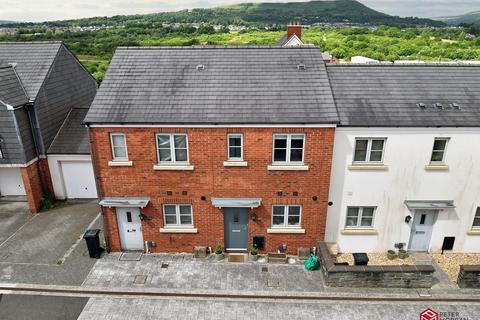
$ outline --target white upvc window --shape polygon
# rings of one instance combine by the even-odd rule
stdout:
[[[300,228],[301,224],[301,205],[272,205],[272,228]]]
[[[160,133],[156,135],[157,145],[157,154],[159,163],[188,163],[188,141],[187,134],[170,134]]]
[[[193,223],[192,204],[164,204],[163,207],[164,219],[164,223],[165,227],[193,227]]]
[[[126,143],[126,138],[124,133],[112,133],[110,134],[112,153],[112,157],[113,161],[128,161],[128,155]]]
[[[345,228],[349,228],[353,229],[358,228],[373,228],[375,212],[377,207],[347,207],[347,214],[346,219]]]
[[[480,229],[480,207],[477,207],[473,222],[472,227],[472,229]]]
[[[231,161],[243,161],[243,134],[241,133],[231,133],[227,135],[228,143],[228,160]]]
[[[303,164],[304,158],[305,134],[300,134],[296,133],[294,134],[274,134],[273,139],[273,164]]]
[[[386,138],[356,138],[355,141],[354,159],[353,160],[354,163],[381,163],[383,162],[385,143],[386,145]]]
[[[3,159],[4,157],[1,146],[0,147],[0,159]]]
[[[430,161],[432,163],[445,163],[446,150],[448,142],[449,142],[449,138],[435,138]]]

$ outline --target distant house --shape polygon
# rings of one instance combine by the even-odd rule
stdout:
[[[245,46],[241,47],[190,47],[118,48],[100,89],[85,119],[91,134],[93,156],[104,215],[106,237],[111,251],[135,250],[191,252],[194,246],[213,247],[219,243],[228,252],[246,252],[254,244],[258,244],[262,251],[275,252],[280,249],[293,254],[301,247],[312,248],[324,235],[334,131],[338,119],[320,50],[312,46],[278,47]]]
[[[301,41],[302,35],[302,26],[298,24],[290,24],[288,25],[287,26],[287,32],[277,43],[277,45],[285,47],[294,46],[300,46],[305,44]]]
[[[410,251],[440,251],[445,244],[452,244],[446,248],[459,252],[480,252],[480,165],[480,65],[428,64],[326,65],[341,124],[336,128],[329,200],[334,204],[328,208],[326,241],[336,243],[341,252],[385,252],[401,244]]]
[[[47,158],[47,151],[56,137],[59,130],[73,107],[82,106],[89,106],[96,93],[96,82],[65,45],[60,42],[17,43],[3,42],[0,46],[0,132],[0,197],[22,195],[27,197],[31,211],[36,212],[40,209],[42,196],[54,193]],[[71,144],[78,144],[74,139]]]

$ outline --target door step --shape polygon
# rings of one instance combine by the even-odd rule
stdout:
[[[228,256],[228,262],[237,263],[244,263],[246,260],[247,255],[245,254],[241,254],[229,253]]]
[[[287,258],[285,253],[268,253],[268,263],[277,264],[286,264],[287,262]]]

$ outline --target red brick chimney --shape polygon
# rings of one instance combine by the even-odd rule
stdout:
[[[301,41],[302,28],[303,27],[299,24],[292,23],[287,25],[287,39],[290,39],[291,36],[295,34]]]

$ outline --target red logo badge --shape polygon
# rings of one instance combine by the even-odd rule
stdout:
[[[420,313],[420,320],[439,320],[439,314],[431,309],[429,308]]]

